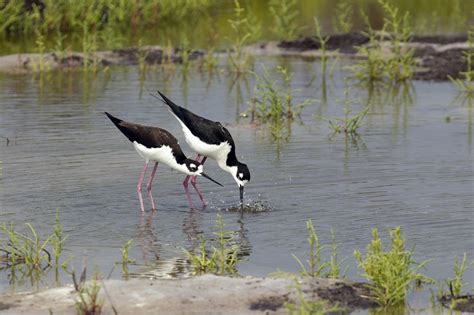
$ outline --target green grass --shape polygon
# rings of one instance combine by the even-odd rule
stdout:
[[[239,75],[248,71],[252,65],[252,60],[250,55],[244,51],[244,46],[248,44],[260,36],[260,25],[254,17],[246,13],[246,9],[241,5],[239,0],[234,0],[234,8],[233,10],[234,14],[232,18],[227,20],[233,32],[232,36],[228,37],[228,38],[231,43],[232,49],[228,54],[228,62],[230,71]]]
[[[274,22],[274,26],[272,30],[278,40],[292,40],[296,38],[301,34],[304,29],[304,27],[298,25],[299,12],[297,0],[279,1],[281,0],[271,0],[269,4],[269,10],[271,14],[272,18]]]
[[[72,272],[72,276],[75,289],[77,296],[75,303],[76,313],[79,315],[98,315],[102,314],[105,298],[98,296],[101,290],[101,286],[99,284],[100,276],[99,272],[95,272],[92,280],[86,282],[86,269],[84,267],[79,280],[77,279],[74,271]]]
[[[357,250],[353,253],[358,262],[358,265],[364,272],[363,276],[369,281],[374,300],[383,307],[401,305],[405,303],[408,288],[415,283],[429,282],[432,280],[419,273],[419,270],[425,266],[428,261],[422,263],[418,263],[413,260],[414,251],[406,250],[406,242],[402,235],[401,228],[397,227],[390,231],[391,249],[384,249],[376,227],[372,231],[372,240],[367,247],[367,252],[364,257],[361,252]]]
[[[234,232],[225,230],[225,225],[222,217],[219,213],[217,217],[214,235],[216,237],[210,249],[208,246],[209,241],[203,238],[201,240],[199,248],[193,252],[185,250],[185,252],[193,268],[194,274],[199,274],[210,273],[220,275],[233,275],[237,274],[237,265],[240,260],[238,257],[240,247],[234,243]]]
[[[384,22],[382,30],[376,32],[371,26],[368,17],[363,15],[367,25],[368,30],[362,33],[370,39],[368,45],[358,47],[358,53],[365,58],[349,68],[353,71],[354,78],[360,81],[371,84],[379,82],[392,85],[397,85],[408,81],[412,79],[415,67],[414,49],[406,47],[406,43],[409,43],[412,36],[412,30],[409,12],[402,14],[400,10],[389,2],[385,0],[379,0],[378,2],[384,12]],[[383,44],[384,40],[389,42],[389,52]]]
[[[354,115],[351,115],[350,105],[351,101],[349,94],[350,90],[346,80],[345,82],[344,91],[344,118],[319,116],[321,118],[327,120],[330,126],[334,133],[344,133],[351,136],[356,135],[358,130],[362,125],[364,119],[368,112],[371,107],[367,106],[363,109]]]
[[[468,42],[469,46],[467,51],[464,53],[466,60],[467,66],[465,71],[460,73],[464,79],[454,79],[452,76],[448,75],[449,80],[455,85],[458,90],[468,98],[474,98],[474,72],[473,67],[474,45],[474,28],[468,32]]]
[[[345,33],[350,32],[353,28],[353,21],[352,21],[354,14],[354,7],[353,3],[349,0],[345,0],[337,2],[334,12],[332,23],[334,32],[339,33]]]
[[[469,266],[467,262],[467,253],[464,253],[461,263],[458,258],[459,257],[455,257],[455,260],[453,268],[454,274],[454,278],[446,280],[446,284],[447,284],[449,289],[449,293],[451,297],[458,297],[462,295],[463,288],[468,284],[464,282],[464,276],[465,272]]]
[[[53,233],[44,238],[41,237],[35,229],[32,224],[28,223],[24,224],[27,228],[25,232],[20,232],[16,230],[13,224],[5,224],[0,225],[0,234],[4,234],[6,238],[0,245],[0,253],[4,253],[0,257],[0,261],[10,267],[18,265],[24,265],[31,269],[40,269],[44,270],[48,267],[52,266],[61,267],[66,267],[67,261],[59,263],[63,252],[63,246],[67,236],[63,236],[62,227],[59,218],[59,212],[57,209],[56,216],[56,220]]]
[[[324,277],[337,279],[341,278],[345,278],[345,275],[347,268],[341,273],[341,264],[345,259],[339,261],[337,252],[338,248],[334,231],[331,229],[331,238],[332,240],[331,245],[322,245],[311,220],[307,220],[306,225],[308,236],[308,244],[309,246],[308,259],[304,262],[294,254],[293,257],[296,260],[300,267],[300,274],[305,277]],[[322,254],[326,248],[331,248],[331,252],[330,259],[326,261],[323,261]]]
[[[329,306],[327,301],[323,300],[311,300],[306,298],[302,288],[298,281],[295,280],[296,283],[294,287],[296,291],[297,299],[296,303],[286,302],[284,305],[286,312],[291,315],[312,315],[337,314],[344,314],[347,312],[340,308],[334,306],[332,307]]]
[[[280,82],[272,79],[274,74],[269,72],[264,66],[262,76],[255,73],[256,83],[254,89],[254,94],[249,108],[244,115],[250,115],[252,123],[267,124],[270,128],[273,140],[288,139],[289,135],[287,126],[299,115],[302,108],[311,103],[310,98],[294,105],[293,94],[298,91],[291,87],[292,75],[285,67],[277,66],[275,73],[280,76]]]

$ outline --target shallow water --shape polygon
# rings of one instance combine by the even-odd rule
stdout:
[[[311,218],[323,243],[331,243],[330,230],[334,229],[339,245],[339,258],[348,257],[344,263],[349,279],[359,279],[360,271],[352,254],[355,249],[364,250],[371,237],[371,228],[378,227],[385,241],[390,228],[400,225],[410,247],[416,245],[416,260],[434,259],[428,264],[426,274],[441,280],[452,276],[453,258],[467,252],[472,259],[474,253],[473,192],[472,106],[453,102],[457,92],[450,83],[414,82],[410,101],[373,95],[371,109],[359,136],[353,139],[332,135],[327,123],[317,116],[343,116],[343,77],[348,74],[337,67],[333,80],[327,81],[327,100],[323,102],[319,79],[312,80],[319,64],[298,59],[284,60],[295,73],[293,87],[301,90],[293,94],[297,102],[309,97],[319,100],[303,109],[301,122],[293,122],[288,142],[273,143],[266,128],[257,128],[238,115],[247,108],[254,84],[252,77],[229,88],[230,79],[222,74],[213,77],[191,72],[184,81],[179,70],[173,78],[161,73],[150,73],[142,85],[134,68],[117,68],[95,76],[79,73],[52,74],[39,78],[24,76],[0,76],[0,158],[1,164],[0,191],[0,221],[14,223],[21,228],[25,222],[31,222],[43,236],[53,231],[55,210],[59,209],[64,231],[68,235],[65,256],[73,256],[74,269],[79,269],[85,256],[89,266],[96,266],[106,275],[121,258],[120,248],[125,241],[134,239],[130,255],[138,264],[129,268],[134,275],[165,277],[189,274],[182,248],[190,249],[197,244],[199,235],[211,236],[217,213],[221,213],[228,229],[236,231],[236,238],[243,248],[245,261],[238,266],[240,274],[262,276],[280,270],[297,272],[299,268],[291,254],[304,258],[307,250],[305,221]],[[160,164],[153,188],[158,211],[141,214],[135,191],[136,183],[143,164],[128,141],[100,112],[107,111],[125,120],[163,127],[177,136],[187,154],[193,155],[185,144],[179,124],[162,105],[147,93],[158,88],[175,101],[202,115],[225,123],[235,139],[239,159],[248,164],[253,178],[246,188],[246,201],[263,211],[234,211],[239,201],[239,192],[232,178],[212,161],[205,163],[205,172],[226,186],[222,188],[204,179],[198,181],[209,203],[206,209],[189,209],[182,187],[183,176]],[[354,112],[362,109],[367,101],[367,90],[351,87]],[[50,273],[42,283],[33,285],[27,277],[13,288],[19,291],[52,283]],[[12,291],[11,274],[0,270],[0,292]],[[267,58],[256,63],[266,62],[268,68],[283,60]],[[472,270],[466,274],[466,282],[474,283],[474,276]],[[118,265],[112,273],[112,277],[122,277]],[[69,283],[71,278],[63,273],[61,283]],[[199,206],[199,199],[193,194],[195,204]],[[150,207],[145,193],[146,206]]]

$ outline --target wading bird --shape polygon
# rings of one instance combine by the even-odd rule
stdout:
[[[143,170],[140,175],[139,181],[137,185],[137,192],[141,208],[144,212],[144,205],[141,190],[142,185],[147,168],[150,161],[154,161],[155,163],[146,187],[153,209],[156,209],[151,190],[152,186],[152,182],[157,169],[158,163],[163,163],[180,172],[184,173],[188,176],[202,176],[221,186],[223,186],[203,172],[203,165],[198,161],[188,159],[182,151],[177,140],[172,134],[165,130],[157,127],[145,126],[124,121],[106,112],[104,113],[124,135],[132,142],[134,147],[137,152],[146,162]],[[186,194],[190,207],[193,208],[193,204],[189,192],[186,187]],[[203,200],[202,195],[197,186],[194,186],[201,200]]]
[[[168,106],[172,114],[180,123],[185,136],[185,139],[189,146],[198,154],[196,158],[202,165],[208,157],[215,160],[221,169],[230,173],[239,187],[240,193],[240,201],[243,205],[244,187],[250,179],[250,172],[246,164],[239,162],[236,157],[236,153],[235,144],[230,133],[221,123],[212,121],[197,115],[184,108],[179,106],[174,103],[158,90],[158,92],[162,99],[152,94]],[[183,184],[186,188],[190,178],[189,174],[184,180]],[[196,190],[196,178],[194,175],[191,181]]]

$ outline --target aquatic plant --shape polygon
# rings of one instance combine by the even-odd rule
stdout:
[[[305,27],[298,26],[298,19],[299,13],[297,0],[280,1],[278,0],[271,0],[269,4],[269,9],[273,19],[274,23],[274,27],[272,30],[276,37],[280,40],[292,40],[298,37]]]
[[[300,284],[296,278],[294,286],[298,300],[296,303],[286,302],[284,305],[287,313],[291,315],[320,315],[336,313],[337,314],[342,313],[346,313],[347,311],[336,306],[330,307],[327,301],[323,300],[310,300],[305,297],[303,290]]]
[[[242,7],[239,0],[234,0],[234,13],[233,18],[228,20],[228,21],[234,33],[230,40],[232,44],[232,50],[228,54],[228,62],[230,66],[230,70],[238,74],[248,71],[251,66],[251,56],[244,51],[244,45],[248,44],[253,39],[259,37],[260,29],[259,22],[250,16],[245,16],[245,8]]]
[[[354,7],[352,1],[347,0],[337,2],[336,6],[334,10],[335,14],[334,14],[332,23],[334,31],[340,33],[347,33],[351,31],[353,26],[352,17],[353,19],[353,13]]]
[[[285,138],[282,133],[285,125],[292,122],[299,114],[303,107],[311,103],[311,99],[305,100],[297,104],[293,104],[293,94],[299,90],[292,89],[291,82],[293,74],[289,73],[285,67],[278,66],[275,71],[281,76],[282,85],[271,79],[271,75],[264,66],[262,75],[254,73],[256,80],[254,91],[254,95],[250,104],[250,108],[243,115],[250,115],[251,121],[263,124],[268,123],[271,129],[272,136],[274,140]]]
[[[105,300],[103,297],[98,297],[101,290],[101,286],[98,283],[100,276],[99,272],[95,270],[93,278],[91,281],[86,282],[86,268],[84,267],[78,282],[74,270],[72,273],[73,282],[75,290],[77,294],[78,298],[75,302],[76,311],[78,315],[100,315],[102,311]]]
[[[362,33],[369,39],[368,45],[357,47],[359,54],[365,57],[363,60],[348,68],[353,71],[355,78],[361,81],[366,82],[371,84],[375,82],[383,82],[394,85],[408,81],[413,77],[415,65],[414,50],[406,45],[410,40],[412,35],[412,30],[410,24],[410,16],[408,11],[402,15],[397,7],[384,0],[378,0],[384,11],[384,24],[381,31],[375,32],[372,28],[366,15],[362,15],[366,23],[368,30]],[[384,45],[384,41],[388,41],[390,50],[387,52]]]
[[[452,76],[448,75],[449,80],[457,87],[457,89],[467,97],[474,97],[474,70],[473,66],[474,46],[474,28],[468,32],[468,50],[462,53],[465,55],[466,61],[467,66],[465,71],[460,73],[464,79],[454,79]]]
[[[46,249],[53,236],[52,234],[43,241],[30,223],[25,223],[30,233],[26,235],[15,230],[13,224],[9,225],[6,224],[0,225],[0,232],[4,233],[8,238],[5,244],[2,244],[1,251],[5,253],[4,257],[2,259],[7,265],[14,266],[18,264],[24,264],[32,268],[41,268],[49,266],[51,263],[51,253]]]
[[[323,36],[322,33],[320,24],[318,19],[315,16],[314,21],[316,36],[316,40],[318,41],[320,48],[319,46],[319,50],[321,53],[321,58],[320,56],[322,70],[322,74],[323,82],[325,82],[326,74],[327,63],[328,59],[327,52],[327,43],[329,39],[329,36]]]
[[[458,257],[455,257],[455,260],[453,268],[454,274],[454,278],[446,280],[446,284],[448,285],[449,291],[450,296],[455,298],[461,296],[463,287],[464,287],[468,284],[464,282],[464,273],[468,267],[467,260],[467,253],[464,253],[463,258],[461,262],[459,262]]]
[[[215,243],[210,250],[207,245],[208,241],[202,237],[198,252],[192,252],[185,250],[185,252],[193,268],[195,274],[211,273],[219,275],[233,274],[237,273],[237,265],[240,260],[238,256],[240,249],[238,245],[234,243],[234,231],[225,231],[225,225],[222,217],[219,213],[217,216],[215,230],[213,233],[216,237]]]
[[[328,121],[330,127],[333,129],[334,133],[339,133],[343,132],[347,135],[356,135],[358,130],[361,126],[363,120],[371,107],[367,106],[355,115],[350,116],[351,112],[350,107],[349,88],[345,80],[344,93],[344,118],[318,116]]]
[[[63,235],[62,226],[60,222],[59,211],[57,208],[56,212],[55,221],[54,232],[51,238],[51,245],[56,267],[60,267],[60,259],[62,255],[64,248],[64,244],[66,240],[68,237],[68,235]],[[64,262],[63,262],[61,266],[65,268],[66,267],[68,262],[66,261]]]
[[[335,234],[333,230],[331,230],[331,237],[332,241],[331,246],[331,253],[330,260],[326,261],[322,261],[322,251],[329,246],[327,245],[321,245],[319,237],[317,234],[311,219],[306,222],[306,224],[308,235],[308,242],[309,248],[308,259],[306,260],[306,264],[294,254],[292,255],[299,265],[301,270],[300,274],[305,277],[325,277],[338,279],[342,277],[345,278],[346,269],[341,275],[341,264],[345,259],[339,261],[337,252],[338,246]]]
[[[1,244],[0,251],[5,254],[0,257],[0,261],[11,267],[22,264],[31,269],[45,269],[53,265],[57,267],[66,267],[67,261],[63,262],[60,266],[60,260],[63,250],[63,245],[68,236],[63,236],[62,227],[59,218],[59,210],[57,210],[54,232],[43,240],[34,228],[31,223],[26,223],[27,232],[18,232],[15,228],[13,224],[8,225],[5,223],[0,226],[0,234],[3,233],[8,238]],[[54,254],[54,264],[53,264],[51,252]]]
[[[406,242],[402,236],[401,227],[396,227],[390,231],[391,245],[390,250],[384,250],[377,228],[372,229],[372,240],[367,247],[367,252],[364,258],[359,250],[354,251],[354,255],[358,262],[358,265],[364,272],[363,276],[370,281],[369,285],[372,293],[372,297],[380,306],[390,306],[399,305],[405,302],[407,290],[411,284],[416,283],[431,282],[432,280],[421,274],[419,270],[425,266],[429,261],[425,261],[420,264],[413,260],[414,250],[408,250],[405,248]]]
[[[131,246],[133,242],[133,239],[131,239],[127,241],[122,245],[121,252],[122,260],[121,258],[122,271],[124,275],[128,275],[128,265],[131,264],[135,263],[135,260],[130,259],[129,256],[129,251]]]

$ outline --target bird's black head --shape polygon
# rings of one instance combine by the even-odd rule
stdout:
[[[235,173],[231,175],[233,175],[234,179],[238,185],[239,186],[240,194],[240,200],[242,204],[243,202],[244,186],[250,181],[251,175],[250,177],[250,172],[246,164],[245,164],[238,162],[237,166],[235,168]]]
[[[186,159],[184,163],[187,169],[187,174],[193,176],[202,176],[221,186],[223,186],[223,185],[213,179],[203,172],[203,166],[201,163],[191,159]]]

